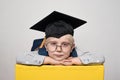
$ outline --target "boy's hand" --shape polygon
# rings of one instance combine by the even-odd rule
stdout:
[[[64,60],[60,61],[54,60],[53,58],[49,57],[46,56],[44,60],[44,63],[42,64],[46,64],[57,65],[63,65],[67,66],[76,65],[81,65],[82,64],[79,58],[77,57],[70,57]]]
[[[66,59],[62,61],[62,65],[69,66],[73,65],[72,64],[72,60]]]
[[[67,66],[74,65],[81,65],[82,64],[79,58],[77,57],[69,57],[69,58],[62,61],[62,64]]]
[[[61,65],[62,62],[60,61],[54,60],[53,58],[49,57],[46,56],[44,60],[43,64],[47,64],[56,65]]]

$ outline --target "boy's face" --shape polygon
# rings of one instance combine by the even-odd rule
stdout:
[[[51,37],[47,38],[45,45],[47,52],[48,50],[48,55],[52,58],[56,60],[60,60],[58,61],[63,60],[69,57],[71,52],[72,52],[72,48],[73,49],[75,45],[74,44],[74,40],[72,36],[68,34],[66,35],[65,35],[59,38]]]

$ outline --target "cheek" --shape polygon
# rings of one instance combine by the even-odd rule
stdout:
[[[70,50],[66,50],[64,51],[64,55],[70,55],[71,51],[71,48]]]
[[[48,52],[48,55],[51,56],[54,54],[52,52]]]

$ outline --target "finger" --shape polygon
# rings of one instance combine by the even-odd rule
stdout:
[[[72,63],[70,62],[64,62],[63,65],[68,66],[72,65]]]
[[[72,59],[72,57],[68,57],[70,58],[66,58],[68,59]]]
[[[62,62],[71,62],[71,60],[65,60]]]

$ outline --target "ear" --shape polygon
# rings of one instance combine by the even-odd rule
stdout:
[[[71,53],[75,47],[75,44],[73,44],[71,49]]]
[[[46,42],[44,45],[45,49],[46,47]]]
[[[47,49],[46,42],[45,42],[44,46],[46,49],[47,52],[48,50]]]

